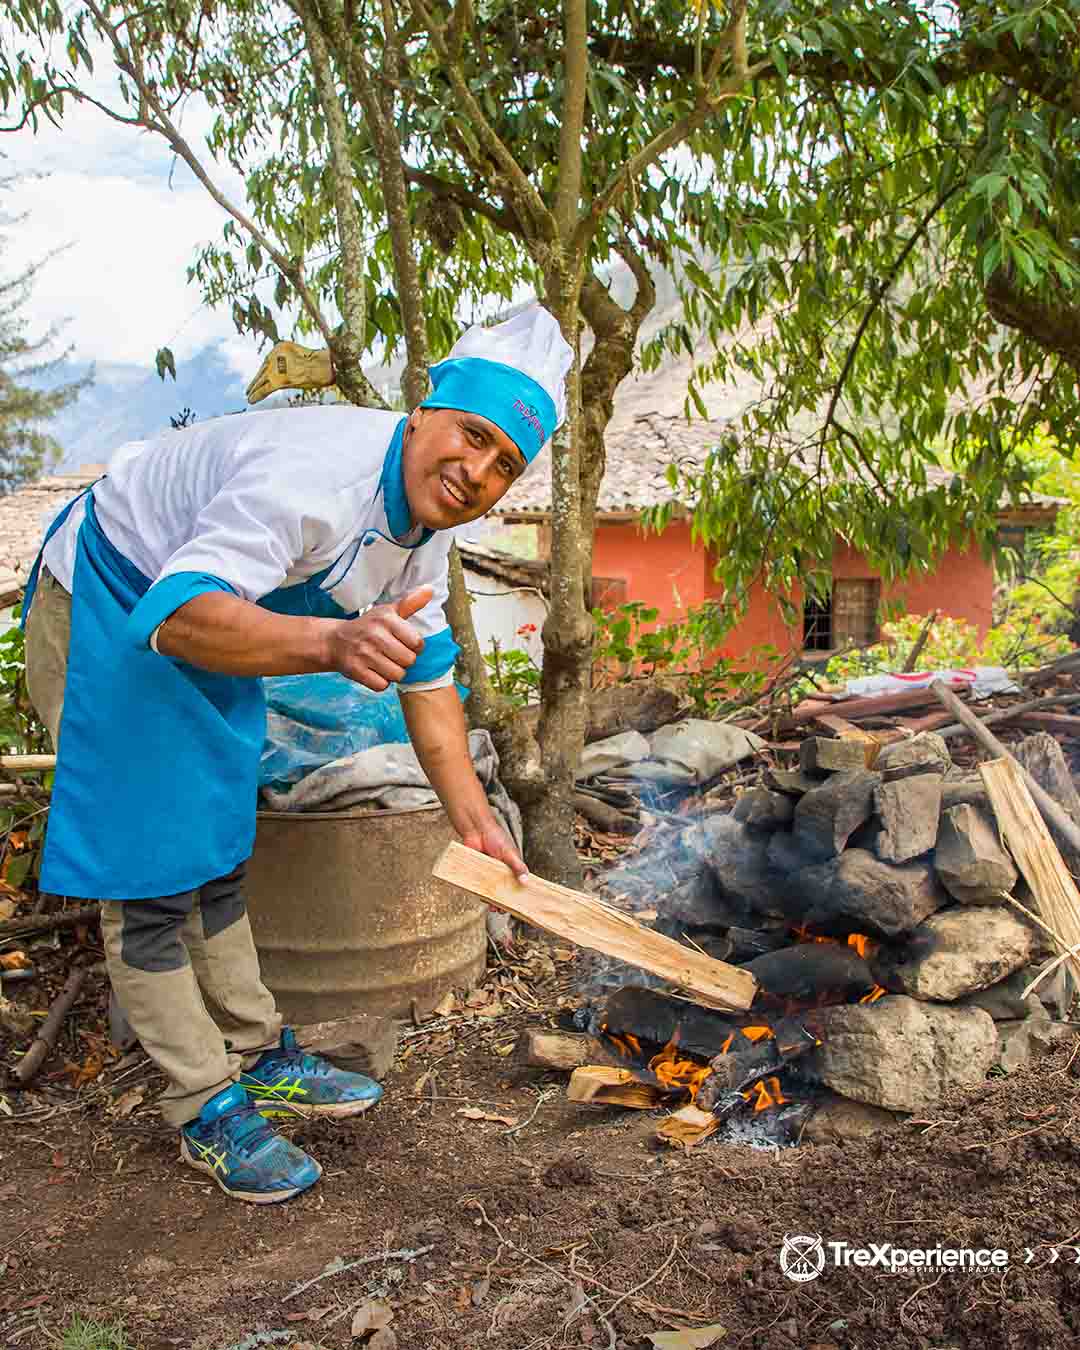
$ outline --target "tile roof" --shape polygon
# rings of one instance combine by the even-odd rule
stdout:
[[[598,513],[627,514],[672,500],[673,493],[665,473],[670,464],[677,463],[691,469],[702,467],[708,454],[731,424],[731,418],[687,421],[685,416],[653,412],[641,413],[630,419],[620,419],[618,409],[606,436],[606,470],[598,493]],[[502,498],[495,513],[507,518],[544,516],[551,511],[551,485],[549,461],[526,475]],[[1040,494],[1035,494],[1012,508],[1003,508],[1003,514],[1036,515],[1049,519],[1065,500]],[[948,470],[928,468],[927,478],[933,486],[947,484],[955,476]]]
[[[0,496],[0,594],[25,579],[41,541],[44,525],[62,506],[101,474],[103,466],[90,464],[75,472],[45,476],[11,494]]]

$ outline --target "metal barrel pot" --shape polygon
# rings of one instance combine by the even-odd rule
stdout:
[[[258,812],[255,848],[249,864],[247,890],[250,919],[266,985],[274,993],[285,1021],[300,1024],[363,1012],[391,1016],[430,1012],[451,989],[472,987],[485,968],[487,907],[465,892],[430,876],[436,859],[454,834],[444,810],[436,806],[405,810],[318,812]]]

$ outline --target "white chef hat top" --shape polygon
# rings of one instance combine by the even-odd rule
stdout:
[[[574,357],[553,315],[537,303],[505,321],[491,326],[473,326],[460,337],[445,360],[430,370],[434,390],[422,406],[462,408],[480,413],[504,428],[531,461],[566,417],[565,379]]]

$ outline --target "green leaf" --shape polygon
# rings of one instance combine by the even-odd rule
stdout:
[[[159,378],[164,381],[166,374],[170,374],[175,382],[176,376],[176,369],[174,356],[171,350],[165,346],[157,350],[155,357],[155,366]]]

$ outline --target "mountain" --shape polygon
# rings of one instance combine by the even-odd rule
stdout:
[[[241,410],[246,406],[243,378],[214,345],[204,348],[192,357],[177,364],[177,379],[160,380],[154,371],[134,364],[99,362],[92,368],[93,382],[78,399],[51,422],[48,429],[63,448],[62,460],[54,469],[75,470],[85,464],[104,463],[118,446],[169,427],[171,418],[189,408],[200,420]],[[66,362],[51,373],[49,383],[59,383],[84,375],[89,367]]]

